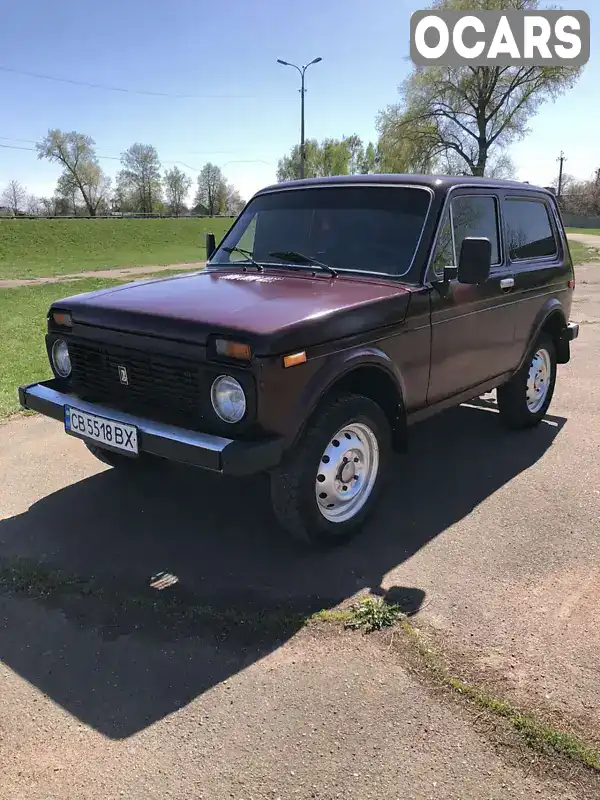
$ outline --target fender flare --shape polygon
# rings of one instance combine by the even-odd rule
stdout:
[[[554,297],[548,300],[541,308],[538,312],[534,320],[524,353],[517,369],[521,369],[525,363],[535,342],[546,325],[552,318],[554,330],[552,334],[556,344],[558,363],[567,363],[570,355],[569,341],[567,337],[567,321],[564,309],[560,300]]]
[[[377,369],[389,378],[395,388],[397,396],[398,419],[399,423],[405,416],[404,411],[405,385],[403,377],[397,366],[387,354],[376,346],[369,345],[335,353],[323,358],[323,363],[313,376],[301,393],[295,409],[296,418],[302,420],[291,436],[292,445],[299,438],[324,396],[353,372],[365,367]]]

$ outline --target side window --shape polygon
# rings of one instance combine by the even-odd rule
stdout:
[[[445,266],[454,266],[455,262],[449,209],[446,209],[439,231],[432,265],[436,274],[442,274]]]
[[[508,247],[511,260],[551,257],[557,254],[557,245],[546,204],[541,200],[531,200],[512,198],[507,198],[504,207]]]
[[[458,196],[452,202],[452,215],[455,239],[456,257],[459,257],[463,239],[467,237],[481,237],[488,238],[491,243],[491,262],[493,266],[500,263],[499,251],[498,216],[497,202],[495,198],[490,196]]]

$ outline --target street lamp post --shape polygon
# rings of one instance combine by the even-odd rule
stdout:
[[[305,73],[308,67],[321,61],[322,57],[317,57],[306,65],[301,67],[277,58],[277,63],[295,68],[300,73],[301,79],[301,89],[299,90],[301,94],[301,131],[300,154],[300,177],[305,178],[305,116],[304,112],[305,106]]]

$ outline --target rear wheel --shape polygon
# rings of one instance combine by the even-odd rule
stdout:
[[[271,473],[271,492],[274,511],[280,523],[295,539],[310,545],[328,545],[341,543],[358,531],[374,508],[382,484],[391,450],[391,431],[386,415],[374,401],[358,395],[344,394],[334,399],[320,410],[309,424],[302,438],[283,464]]]
[[[519,429],[536,426],[543,418],[549,407],[554,393],[557,371],[556,351],[553,339],[547,333],[542,333],[535,344],[526,362],[516,375],[506,384],[497,390],[498,407],[502,421],[510,428]]]

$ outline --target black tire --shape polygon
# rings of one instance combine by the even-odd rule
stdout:
[[[511,429],[523,429],[533,427],[539,424],[546,414],[552,400],[557,376],[557,367],[556,348],[553,340],[547,333],[542,333],[531,350],[524,364],[517,374],[506,384],[498,388],[497,393],[498,408],[502,422]],[[543,350],[547,351],[550,361],[550,374],[547,392],[543,404],[535,411],[530,410],[527,400],[527,385],[531,364],[537,353]]]
[[[131,457],[85,442],[85,444],[90,453],[95,456],[98,460],[107,465],[114,468],[125,469],[133,469],[138,468],[142,465],[147,465],[150,457],[145,454],[140,455],[137,457]]]
[[[271,473],[271,495],[274,512],[281,526],[295,539],[304,545],[317,546],[328,546],[340,544],[356,534],[374,508],[386,474],[391,452],[391,427],[385,414],[375,402],[363,396],[352,394],[343,394],[335,397],[320,408],[309,422],[300,440],[281,465]],[[333,446],[333,437],[345,427],[352,424],[366,426],[373,433],[378,445],[379,463],[371,490],[361,508],[350,518],[344,521],[332,521],[326,518],[320,510],[315,487],[325,449]]]

